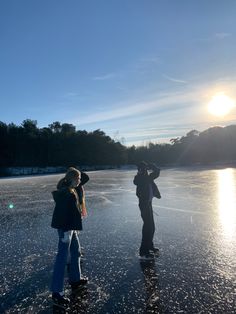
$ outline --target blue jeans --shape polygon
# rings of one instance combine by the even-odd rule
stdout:
[[[65,232],[58,228],[59,242],[58,247],[58,251],[56,257],[54,267],[51,288],[52,292],[62,292],[64,289],[64,284],[65,268],[69,260],[69,266],[68,270],[69,280],[70,283],[79,281],[81,277],[80,260],[80,244],[77,231],[71,231]]]

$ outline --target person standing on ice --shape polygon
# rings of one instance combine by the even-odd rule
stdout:
[[[78,235],[82,228],[82,217],[86,216],[85,198],[83,186],[89,179],[87,174],[76,169],[77,168],[70,167],[64,177],[57,183],[57,190],[52,192],[55,203],[56,203],[52,218],[51,226],[57,230],[59,238],[58,250],[55,261],[52,279],[51,289],[52,291],[52,298],[55,303],[59,305],[66,305],[69,303],[69,299],[64,296],[64,281],[65,269],[69,256],[70,258],[70,263],[68,269],[69,281],[73,292],[88,283],[88,278],[81,276],[80,258],[81,254],[80,249],[80,244]]]
[[[134,178],[133,182],[136,186],[136,194],[139,200],[139,207],[141,212],[141,216],[143,221],[142,234],[142,238],[141,245],[139,251],[141,261],[142,260],[150,260],[154,258],[154,254],[159,254],[159,249],[154,247],[153,240],[154,235],[155,231],[155,225],[153,216],[152,201],[153,197],[161,198],[160,193],[154,181],[160,174],[160,169],[154,164],[148,164],[143,161],[138,165],[138,173]],[[152,172],[148,174],[148,170],[151,170]]]

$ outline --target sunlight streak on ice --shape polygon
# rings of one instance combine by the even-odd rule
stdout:
[[[234,175],[233,169],[225,169],[217,172],[218,174],[218,208],[220,221],[223,228],[224,234],[227,238],[231,238],[235,232],[236,224],[236,183],[235,185],[236,179]]]

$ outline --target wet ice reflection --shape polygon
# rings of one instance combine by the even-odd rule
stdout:
[[[218,206],[220,222],[221,222],[224,234],[227,238],[231,238],[235,232],[236,222],[236,188],[235,181],[236,183],[235,172],[233,169],[223,169],[217,171],[218,181]]]
[[[235,205],[236,192],[235,185],[236,169],[226,171],[198,168],[163,169],[158,181],[162,199],[153,201],[155,213],[156,229],[154,242],[160,249],[160,256],[151,264],[140,264],[138,250],[141,239],[141,229],[142,225],[133,180],[136,171],[101,171],[89,173],[91,179],[86,186],[86,196],[88,212],[88,218],[84,220],[84,230],[81,234],[81,241],[85,255],[82,265],[83,274],[90,279],[87,291],[73,300],[70,313],[91,314],[120,313],[124,314],[171,313],[235,313],[236,304],[235,275],[236,238],[234,209],[230,206]],[[50,227],[53,205],[51,192],[62,175],[4,179],[0,180],[0,221],[1,225],[0,236],[0,313],[52,313],[49,288],[57,243],[56,231]],[[66,294],[71,293],[66,279]],[[225,246],[224,239],[229,239]],[[10,209],[9,204],[15,205]]]

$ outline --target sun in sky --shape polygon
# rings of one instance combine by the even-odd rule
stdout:
[[[208,104],[208,111],[212,114],[219,117],[223,117],[227,115],[231,111],[234,106],[235,108],[235,101],[231,98],[228,96],[223,93],[225,92],[221,92],[214,95],[211,100]]]

